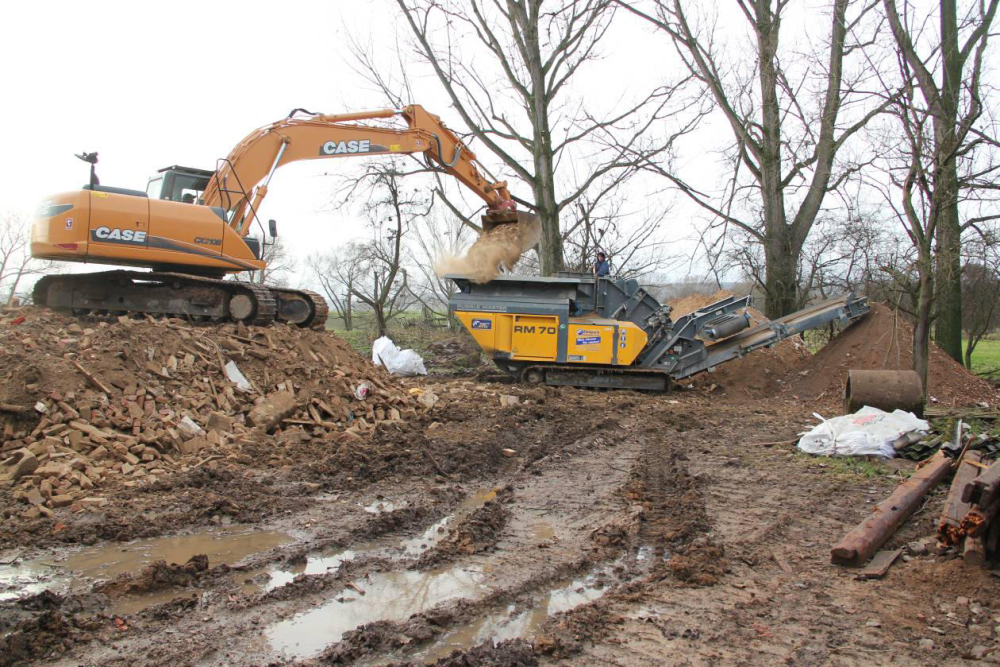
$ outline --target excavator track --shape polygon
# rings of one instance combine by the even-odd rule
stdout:
[[[271,291],[275,296],[277,303],[277,319],[304,328],[325,329],[328,316],[328,304],[322,296],[312,291],[297,289],[277,288],[271,287]]]
[[[506,371],[517,381],[533,384],[545,383],[551,386],[569,386],[591,388],[631,389],[653,391],[665,391],[671,388],[673,381],[666,372],[650,369],[630,367],[594,366],[578,367],[553,363],[537,363],[524,366],[505,367]]]
[[[238,321],[263,327],[281,319],[279,313],[279,296],[266,286],[249,282],[225,280],[165,272],[110,271],[98,273],[45,276],[36,283],[33,295],[36,304],[59,310],[66,310],[80,314],[97,313],[118,314],[137,313],[172,316],[207,321]],[[326,303],[320,296],[310,292],[278,289],[279,292],[301,293],[312,305],[311,315],[303,327],[321,318],[325,324]]]

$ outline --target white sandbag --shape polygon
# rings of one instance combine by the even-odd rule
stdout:
[[[870,455],[893,459],[896,454],[892,444],[900,436],[913,432],[926,433],[930,427],[927,421],[918,418],[911,413],[897,409],[892,413],[887,413],[879,409],[867,406],[855,413],[824,420],[818,413],[813,415],[823,422],[802,435],[798,445],[799,449],[808,453],[826,456],[855,456]]]
[[[412,349],[402,350],[396,346],[390,338],[383,336],[374,342],[372,348],[372,360],[377,365],[383,365],[392,375],[426,375],[427,373],[422,357]]]

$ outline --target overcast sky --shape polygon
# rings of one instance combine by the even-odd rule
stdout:
[[[0,106],[0,122],[8,129],[0,172],[0,210],[30,212],[49,194],[78,188],[87,181],[88,166],[72,156],[82,151],[99,151],[98,174],[103,184],[142,190],[155,170],[173,164],[210,168],[252,129],[285,116],[294,107],[329,113],[383,106],[382,100],[347,66],[346,30],[363,42],[371,39],[379,56],[391,61],[397,12],[394,1],[274,3],[270,2],[173,0],[159,4],[122,1],[56,2],[5,3],[0,28],[0,62],[5,63],[6,103]],[[335,178],[327,174],[351,168],[344,159],[291,164],[276,172],[260,217],[278,219],[282,238],[298,258],[366,234],[356,211],[333,211],[330,204]],[[666,42],[632,20],[620,22],[601,62],[591,65],[587,81],[595,100],[618,99],[624,92],[653,85],[657,67],[670,57]],[[411,73],[415,101],[447,120],[458,117],[449,107],[437,81],[416,68]]]
[[[371,41],[378,58],[393,61],[398,10],[391,0],[276,3],[247,0],[176,0],[154,3],[114,0],[90,2],[38,0],[4,4],[0,32],[0,62],[4,62],[5,104],[0,105],[0,122],[7,129],[0,169],[0,211],[30,212],[45,195],[78,188],[87,181],[88,166],[72,156],[80,151],[99,151],[98,171],[102,184],[140,189],[157,169],[175,164],[212,169],[250,130],[285,116],[293,107],[333,113],[384,106],[382,100],[350,69],[345,41],[348,31],[362,42]],[[311,252],[331,248],[366,234],[357,210],[332,210],[331,200],[337,173],[351,168],[345,160],[298,162],[277,171],[260,217],[278,219],[282,237],[299,261]],[[667,39],[623,13],[603,47],[603,60],[590,65],[578,88],[588,104],[612,103],[677,75],[677,62]],[[686,179],[711,185],[718,159],[710,151],[729,141],[725,129],[710,122],[688,146],[678,165]],[[457,126],[458,120],[435,78],[416,66],[410,71],[415,101]],[[810,0],[794,4],[782,32],[785,45],[802,37],[788,26],[804,23],[824,33],[828,20],[828,1]],[[690,239],[699,213],[680,201],[665,233],[679,239]],[[746,34],[734,12],[722,12],[721,22],[735,27],[737,37]],[[515,193],[530,200],[530,193],[515,185]]]

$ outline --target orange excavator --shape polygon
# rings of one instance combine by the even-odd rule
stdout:
[[[242,140],[214,171],[175,166],[162,169],[148,181],[146,192],[100,185],[95,172],[96,152],[76,156],[90,163],[90,182],[82,190],[57,194],[41,204],[32,228],[31,251],[34,257],[66,262],[89,262],[147,268],[152,271],[117,271],[43,276],[34,287],[36,304],[79,313],[148,313],[211,321],[234,320],[263,326],[276,320],[304,327],[324,327],[328,308],[324,298],[308,290],[269,287],[258,283],[223,279],[228,274],[265,269],[260,239],[248,236],[272,177],[280,166],[300,160],[423,153],[432,167],[453,176],[485,201],[484,230],[518,221],[518,212],[504,182],[493,182],[483,177],[472,152],[440,119],[416,104],[403,109],[326,115],[296,109],[284,119],[255,130]],[[402,116],[408,127],[374,126],[364,121]],[[268,226],[272,239],[277,233],[273,219]]]

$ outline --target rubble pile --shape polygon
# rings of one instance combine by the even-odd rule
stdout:
[[[278,430],[291,429],[334,441],[366,441],[381,421],[415,420],[427,412],[434,402],[407,392],[331,333],[280,326],[252,329],[239,324],[193,325],[183,320],[121,317],[108,320],[82,320],[35,307],[0,312],[0,484],[11,486],[14,497],[27,505],[26,517],[52,516],[54,508],[69,507],[78,512],[107,504],[106,490],[113,485],[137,486],[220,459],[235,458],[242,448]]]

